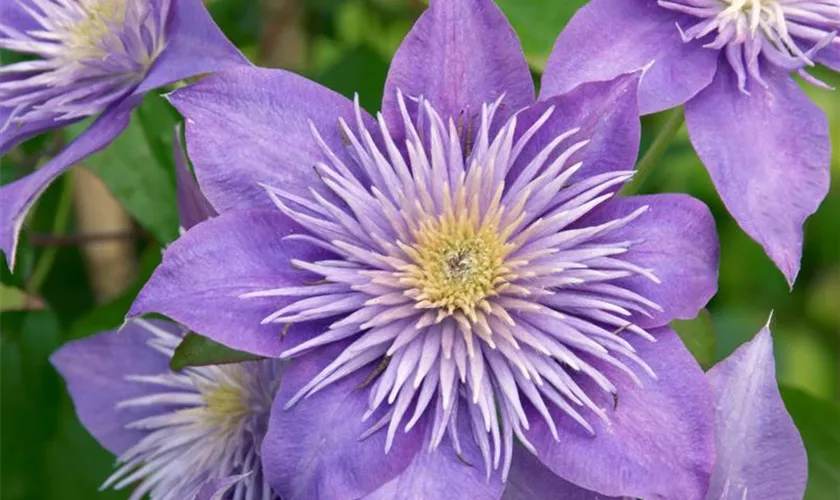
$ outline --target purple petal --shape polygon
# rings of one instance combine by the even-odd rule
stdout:
[[[407,468],[400,474],[371,494],[363,497],[363,500],[424,499],[445,499],[496,500],[500,498],[504,487],[498,471],[492,472],[489,481],[486,477],[482,455],[476,444],[466,418],[461,418],[458,422],[458,431],[460,438],[462,457],[458,458],[448,436],[436,451],[429,452],[426,446],[422,447]],[[428,425],[423,443],[428,443],[431,436],[431,426]]]
[[[5,1],[0,4],[0,19],[3,25],[9,26],[17,31],[22,32],[40,28],[41,27],[23,7],[32,8],[32,0],[17,0],[15,1]]]
[[[292,268],[289,260],[297,258],[309,261],[323,259],[330,254],[298,240],[289,240],[284,236],[304,231],[278,211],[245,211],[225,214],[197,225],[169,247],[161,263],[138,296],[127,316],[132,317],[154,312],[163,314],[212,339],[233,348],[265,356],[276,356],[321,331],[322,325],[313,323],[295,324],[283,333],[283,325],[259,323],[267,316],[286,305],[295,298],[271,297],[240,298],[241,294],[303,284],[318,277]]]
[[[23,136],[19,137],[10,137],[11,134],[5,133],[0,134],[0,155],[4,154],[14,146],[18,141],[23,140]],[[8,120],[11,116],[12,109],[0,106],[0,130],[4,129]]]
[[[817,55],[816,60],[820,63],[835,71],[840,72],[840,46],[833,44],[821,50]]]
[[[645,277],[639,276],[618,280],[613,283],[633,291],[663,307],[661,312],[651,311],[651,318],[635,314],[628,320],[644,328],[662,326],[675,319],[692,319],[705,306],[717,290],[719,247],[714,218],[705,204],[689,196],[680,194],[658,194],[646,196],[617,197],[602,208],[584,219],[586,224],[599,224],[625,216],[644,206],[648,206],[649,210],[633,222],[609,235],[609,241],[640,241],[626,253],[622,255],[622,259],[652,271],[662,283],[656,283]]]
[[[535,99],[533,81],[518,38],[500,9],[491,0],[433,0],[429,8],[417,21],[394,56],[385,87],[382,109],[389,124],[402,123],[397,102],[397,91],[412,97],[425,96],[445,120],[451,117],[457,121],[464,110],[468,116],[480,111],[482,103],[491,103],[504,94],[505,117],[532,103]]]
[[[739,92],[734,72],[729,69],[722,70],[710,86],[686,105],[686,119],[692,144],[708,170],[726,207],[744,231],[759,243],[783,273],[792,287],[800,267],[804,220],[816,210],[826,195],[829,187],[830,143],[826,116],[806,95],[788,74],[774,68],[767,67],[762,70],[769,87],[750,85],[751,96]]]
[[[533,411],[531,430],[526,434],[537,450],[539,459],[555,473],[577,485],[604,495],[691,500],[702,500],[705,496],[714,462],[713,405],[711,389],[700,367],[672,330],[664,328],[652,332],[658,340],[654,344],[632,336],[627,339],[658,376],[657,381],[643,376],[644,387],[638,387],[622,372],[608,366],[596,366],[618,386],[617,400],[599,391],[593,382],[581,379],[583,389],[597,398],[593,400],[606,411],[611,423],[606,424],[587,410],[583,410],[597,435],[591,436],[567,416],[555,410],[553,414],[561,437],[559,442],[554,440],[548,427]]]
[[[593,0],[578,11],[557,39],[542,79],[541,99],[568,92],[582,83],[609,80],[619,75],[638,70],[654,63],[645,73],[639,89],[639,106],[643,115],[681,105],[708,85],[715,75],[719,51],[702,48],[700,43],[683,43],[676,25],[691,26],[692,18],[661,8],[654,0]]]
[[[364,390],[355,390],[369,374],[362,370],[330,385],[287,410],[282,407],[298,390],[320,372],[347,344],[343,343],[316,351],[293,361],[286,371],[272,410],[268,430],[262,446],[263,468],[269,483],[283,500],[329,499],[333,500],[356,499],[374,491],[406,469],[420,449],[425,425],[420,424],[408,434],[398,433],[392,449],[385,454],[385,432],[381,431],[361,440],[363,433],[381,417],[381,411],[365,423],[361,419],[368,406],[368,393]]]
[[[315,126],[326,144],[359,178],[364,178],[355,163],[346,152],[339,130],[338,120],[341,116],[349,123],[355,123],[353,103],[335,92],[289,72],[256,68],[241,68],[212,75],[195,84],[171,93],[170,100],[186,119],[187,149],[203,192],[219,212],[238,209],[275,207],[259,183],[271,185],[287,191],[306,194],[311,187],[322,185],[313,166],[325,158],[310,128],[310,123]],[[325,189],[321,192],[330,199],[335,195]],[[373,120],[364,113],[364,120]]]
[[[56,120],[48,118],[42,120],[27,122],[21,125],[15,124],[12,125],[0,135],[0,155],[4,154],[23,141],[49,130],[60,128],[81,120],[80,119],[62,120]],[[4,128],[11,115],[12,108],[4,107],[0,106],[0,131]]]
[[[607,497],[579,487],[558,476],[541,463],[537,457],[518,445],[514,450],[514,455],[512,465],[502,500],[544,500],[548,498],[553,498],[567,500],[621,500],[617,497]]]
[[[202,0],[171,0],[171,9],[166,29],[166,47],[156,60],[143,81],[136,90],[136,94],[143,94],[153,89],[193,76],[214,72],[227,67],[251,64],[226,37],[212,19]]]
[[[782,401],[776,380],[772,341],[770,330],[766,326],[753,340],[741,346],[730,356],[713,367],[708,373],[716,398],[716,425],[717,459],[708,498],[738,500],[746,496],[770,500],[801,500],[804,494],[807,480],[807,457],[801,437]]]
[[[201,222],[218,215],[208,201],[201,192],[197,183],[187,163],[184,152],[184,148],[181,140],[180,127],[176,127],[174,135],[175,155],[175,166],[177,186],[177,195],[181,226],[186,230]]]
[[[80,420],[84,426],[104,447],[116,455],[121,454],[145,436],[145,431],[125,428],[128,424],[160,412],[160,407],[148,406],[139,406],[117,409],[118,402],[151,394],[160,389],[152,384],[142,384],[125,380],[126,375],[155,375],[169,371],[169,358],[145,344],[152,336],[145,327],[134,323],[129,323],[118,331],[109,331],[67,343],[51,356],[51,361],[64,379]],[[153,321],[155,325],[173,333],[180,332],[179,328],[169,322]]]
[[[102,115],[83,133],[61,152],[32,174],[0,188],[0,198],[2,202],[2,210],[0,210],[0,248],[5,254],[10,268],[14,268],[15,254],[20,229],[29,210],[43,191],[61,174],[86,157],[106,147],[128,126],[131,112],[141,99],[136,97],[127,99]]]
[[[196,495],[194,500],[223,500],[225,493],[238,482],[248,476],[247,472],[246,474],[235,475],[209,481],[204,484]]]
[[[510,170],[509,179],[514,180],[534,157],[558,136],[575,128],[582,129],[565,142],[570,145],[585,140],[591,141],[567,161],[568,166],[582,160],[584,165],[578,173],[573,176],[573,180],[613,171],[632,170],[637,158],[641,131],[637,103],[637,89],[640,76],[639,72],[620,76],[607,82],[591,83],[582,85],[567,94],[541,101],[522,111],[517,117],[516,139],[520,137],[551,107],[556,108],[541,128],[530,140]],[[562,152],[567,148],[562,146],[557,151]]]

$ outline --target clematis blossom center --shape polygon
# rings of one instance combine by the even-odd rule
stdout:
[[[79,4],[79,8],[82,10],[80,18],[68,21],[67,26],[67,40],[68,54],[75,59],[81,59],[85,57],[104,57],[106,53],[105,49],[100,45],[100,41],[108,35],[112,28],[124,25],[127,5],[125,0],[94,0],[89,2]]]
[[[511,268],[505,266],[505,260],[515,246],[505,240],[511,231],[511,225],[500,227],[505,210],[498,203],[502,190],[500,186],[492,207],[482,215],[479,210],[477,193],[471,193],[463,178],[450,197],[448,184],[443,194],[445,205],[440,215],[426,213],[419,205],[419,226],[412,230],[413,245],[398,243],[408,257],[408,262],[399,266],[398,281],[411,287],[403,293],[417,302],[415,307],[437,311],[434,323],[438,323],[448,316],[454,316],[460,322],[477,322],[476,308],[489,313],[493,309],[488,299],[507,288],[512,278]]]
[[[141,387],[157,387],[152,393],[117,402],[117,410],[142,412],[147,415],[130,423],[126,428],[146,432],[146,436],[116,458],[120,467],[103,483],[103,488],[112,487],[119,489],[133,483],[139,483],[131,499],[138,499],[148,492],[153,499],[176,500],[194,497],[203,482],[237,474],[252,473],[232,488],[236,498],[253,498],[260,492],[270,499],[270,490],[261,473],[254,473],[258,468],[260,446],[275,393],[280,383],[283,364],[275,360],[215,366],[191,367],[181,372],[168,372],[146,375],[127,375],[126,380]],[[151,334],[147,346],[170,359],[182,338],[157,324],[137,319],[136,325]]]
[[[837,33],[840,29],[840,7],[835,0],[658,0],[659,6],[696,17],[701,20],[690,26],[678,26],[684,42],[715,36],[703,46],[713,49],[725,50],[727,59],[737,74],[741,90],[746,93],[746,83],[748,75],[760,84],[767,86],[761,75],[760,56],[770,64],[791,71],[797,71],[810,82],[822,86],[826,85],[804,72],[802,68],[814,66],[814,57],[822,49],[830,44],[840,45]]]
[[[141,81],[165,46],[165,28],[172,0],[153,2],[149,0],[32,0],[31,6],[23,7],[30,15],[34,26],[27,30],[20,30],[0,20],[0,48],[41,57],[0,67],[0,76],[13,75],[19,77],[0,80],[0,106],[12,109],[6,127],[42,121],[72,120],[96,114],[123,96]]]
[[[246,386],[246,381],[241,380],[245,374],[241,371],[227,369],[225,373],[227,380],[217,380],[210,384],[199,384],[198,389],[203,395],[207,411],[207,421],[213,423],[221,428],[230,429],[235,428],[251,411],[248,405],[248,392],[242,388]]]

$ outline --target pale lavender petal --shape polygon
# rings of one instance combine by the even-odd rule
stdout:
[[[78,119],[68,120],[56,120],[48,118],[43,120],[32,122],[28,122],[21,125],[12,125],[0,135],[0,155],[4,154],[21,142],[49,130],[60,128],[79,121]],[[4,128],[11,115],[12,108],[9,108],[0,106],[0,131]]]
[[[234,45],[229,41],[211,17],[202,0],[171,0],[171,9],[166,29],[166,46],[134,93],[143,94],[153,89],[193,76],[214,72],[224,68],[250,64]]]
[[[799,500],[803,498],[807,481],[807,457],[801,437],[783,403],[776,381],[772,339],[769,329],[765,327],[754,339],[738,348],[733,354],[713,367],[708,374],[715,394],[717,457],[708,499],[739,500],[743,498],[759,498],[769,500]]]
[[[443,119],[465,120],[481,110],[481,104],[494,102],[504,94],[505,109],[500,112],[506,117],[534,101],[534,85],[517,36],[499,8],[491,0],[433,0],[429,8],[418,20],[394,56],[385,87],[382,110],[389,123],[400,124],[401,120],[397,100],[397,90],[410,97],[424,96],[440,113]]]
[[[800,268],[804,222],[819,206],[829,190],[830,142],[826,117],[786,72],[768,66],[763,73],[769,88],[754,84],[749,86],[750,96],[739,91],[734,71],[722,70],[710,86],[686,105],[686,120],[692,144],[709,172],[726,207],[744,231],[760,244],[792,285]]]
[[[28,212],[42,192],[61,174],[86,157],[104,148],[120,134],[128,125],[132,109],[140,102],[140,98],[129,98],[116,107],[105,113],[59,154],[33,173],[25,177],[0,188],[0,198],[2,205],[0,212],[0,248],[5,254],[10,268],[14,268],[15,254],[20,230]]]
[[[537,103],[522,111],[517,117],[516,141],[552,106],[554,111],[537,133],[529,140],[512,166],[508,175],[509,180],[515,179],[527,166],[535,156],[557,137],[574,129],[580,129],[566,140],[565,144],[571,145],[580,141],[589,141],[580,151],[571,156],[566,163],[570,166],[579,161],[584,164],[580,171],[572,177],[572,181],[594,176],[601,173],[624,170],[632,170],[637,158],[641,131],[637,102],[637,89],[641,73],[619,75],[610,81],[584,84],[565,95],[557,96]],[[557,152],[561,152],[568,148],[560,146]],[[558,155],[553,154],[548,162]]]
[[[283,409],[286,402],[337,356],[346,343],[341,343],[294,360],[286,371],[272,411],[268,431],[262,446],[263,470],[269,483],[283,500],[305,500],[322,498],[334,500],[355,499],[371,493],[401,473],[412,461],[417,453],[426,453],[420,449],[425,427],[422,422],[409,433],[399,432],[390,451],[386,455],[385,448],[386,432],[382,430],[362,440],[362,434],[382,416],[381,410],[366,422],[362,422],[362,416],[368,408],[368,395],[366,391],[354,389],[364,382],[373,365],[334,383],[288,409]]]
[[[702,500],[705,496],[714,462],[714,420],[711,389],[700,367],[672,330],[663,328],[653,332],[657,340],[654,344],[639,338],[627,337],[640,357],[649,363],[659,379],[641,376],[644,387],[638,387],[622,372],[593,360],[594,365],[618,386],[617,398],[599,391],[592,381],[580,379],[581,386],[606,413],[611,422],[607,425],[589,410],[581,410],[595,429],[595,436],[590,435],[569,417],[557,410],[552,410],[561,438],[559,442],[554,440],[547,425],[532,411],[532,428],[525,434],[536,448],[540,460],[557,475],[582,487],[605,495],[641,498],[672,498],[684,500]]]
[[[835,44],[821,50],[817,55],[816,60],[820,63],[835,71],[840,72],[840,45]]]
[[[78,119],[60,120],[48,118],[34,122],[28,122],[21,124],[14,124],[6,128],[7,122],[10,118],[13,108],[0,106],[0,128],[3,132],[0,136],[0,155],[4,154],[16,145],[27,139],[49,130],[62,127],[78,121]],[[5,1],[0,4],[0,20],[3,24],[20,32],[24,32],[34,29],[41,29],[41,27],[23,7],[31,8],[32,0],[20,0],[18,1]],[[14,80],[20,77],[14,76],[0,75],[0,82],[5,79]]]
[[[610,80],[621,74],[638,70],[653,64],[646,72],[639,89],[639,106],[643,115],[681,105],[708,85],[714,77],[718,63],[718,51],[706,49],[699,43],[683,43],[677,25],[688,26],[692,25],[692,17],[674,13],[659,6],[655,0],[593,0],[578,11],[557,39],[542,79],[541,99],[568,92],[583,83]]]
[[[583,220],[585,224],[603,222],[627,215],[644,206],[649,206],[648,211],[626,226],[609,234],[604,241],[640,241],[621,257],[627,261],[651,271],[661,283],[657,283],[642,275],[610,282],[633,291],[661,306],[663,311],[650,311],[652,318],[635,314],[629,320],[642,327],[662,326],[675,319],[692,319],[705,306],[717,290],[719,247],[714,218],[706,205],[690,196],[679,194],[658,194],[646,196],[618,197]]]
[[[194,500],[223,500],[225,493],[238,482],[248,476],[250,474],[239,474],[241,475],[230,476],[210,481],[204,484],[196,495]]]
[[[311,125],[316,127],[326,146],[361,180],[364,176],[345,150],[338,121],[341,116],[349,123],[355,123],[353,103],[341,95],[292,73],[281,70],[254,68],[240,68],[214,74],[197,83],[170,94],[169,99],[185,118],[187,149],[203,192],[218,211],[254,208],[275,208],[260,183],[306,196],[313,187],[328,199],[334,199],[334,194],[324,188],[314,167],[327,158],[314,136]],[[364,119],[372,124],[372,118],[365,114]]]
[[[519,445],[515,450],[511,469],[506,485],[502,500],[546,500],[547,498],[569,500],[621,500],[617,497],[608,497],[579,487],[558,476],[541,463],[537,457]]]
[[[132,406],[118,409],[116,403],[159,392],[160,388],[152,384],[141,384],[125,379],[129,375],[156,375],[169,370],[169,357],[148,347],[146,343],[152,336],[146,328],[137,324],[129,323],[120,330],[105,332],[67,343],[51,356],[50,360],[65,380],[80,421],[101,445],[116,455],[120,455],[146,435],[146,431],[125,428],[128,424],[161,412],[160,406]],[[168,322],[153,321],[154,325],[173,333],[181,332],[178,327]]]
[[[446,498],[480,500],[496,500],[500,498],[504,485],[499,474],[492,474],[489,480],[486,478],[481,453],[472,437],[472,431],[469,426],[467,417],[458,420],[458,429],[462,454],[458,457],[449,438],[445,438],[439,448],[434,451],[429,452],[426,446],[421,447],[411,463],[403,472],[374,492],[364,497],[363,500],[390,500],[441,499]],[[431,426],[427,426],[424,443],[431,438]]]
[[[302,284],[319,279],[315,275],[293,268],[290,259],[317,260],[331,255],[305,242],[285,238],[288,234],[304,232],[301,228],[278,211],[241,211],[222,215],[197,225],[168,248],[161,263],[139,294],[128,315],[132,317],[150,313],[160,313],[178,321],[192,330],[230,347],[265,356],[275,356],[322,331],[325,325],[315,322],[295,324],[287,328],[280,324],[261,324],[262,320],[294,299],[286,297],[261,297],[241,298],[243,294]]]
[[[5,1],[0,4],[0,18],[3,24],[21,32],[38,28],[40,25],[32,19],[31,15],[29,15],[23,7],[31,8],[32,4],[32,0],[17,0],[15,1]]]

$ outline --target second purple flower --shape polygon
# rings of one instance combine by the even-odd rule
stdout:
[[[807,96],[790,74],[795,73],[814,85],[827,86],[806,72],[819,63],[834,71],[840,71],[840,3],[834,0],[594,0],[581,8],[559,36],[543,77],[542,96],[566,92],[583,83],[608,80],[626,72],[650,65],[639,87],[639,108],[644,115],[685,104],[685,118],[691,142],[710,175],[725,206],[744,231],[763,247],[792,287],[799,271],[805,220],[816,211],[829,189],[830,143],[826,116]]]

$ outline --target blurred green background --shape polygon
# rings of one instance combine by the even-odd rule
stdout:
[[[178,236],[172,153],[172,127],[179,117],[161,97],[152,94],[136,112],[130,127],[115,143],[51,186],[35,208],[22,233],[18,268],[13,276],[3,264],[0,294],[0,437],[0,496],[3,500],[127,498],[127,492],[95,492],[112,469],[114,459],[81,429],[60,379],[48,362],[48,355],[65,341],[119,326],[133,297],[160,259],[161,248]],[[835,92],[808,87],[807,92],[829,115],[833,135],[832,190],[819,211],[807,222],[802,272],[792,292],[758,245],[744,235],[725,211],[683,128],[643,188],[644,192],[687,192],[707,202],[716,216],[722,249],[719,292],[699,319],[675,325],[688,339],[699,360],[706,366],[722,358],[757,332],[774,310],[773,327],[782,393],[808,447],[810,474],[808,500],[840,499],[840,221],[840,98]],[[208,3],[211,13],[230,39],[257,65],[290,68],[351,97],[357,91],[366,109],[376,112],[391,55],[425,5],[421,0],[214,0]],[[538,79],[556,36],[583,1],[579,0],[497,0],[519,34],[535,75]],[[84,124],[31,140],[4,156],[0,178],[4,184],[28,173],[83,130]],[[644,118],[643,152],[665,120],[663,115]],[[840,77],[818,68],[817,76],[840,88]]]

